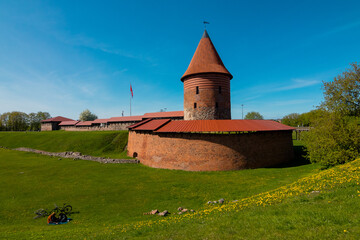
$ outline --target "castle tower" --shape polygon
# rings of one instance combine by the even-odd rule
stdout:
[[[184,74],[181,79],[184,84],[184,120],[217,119],[231,119],[230,86],[231,75],[224,65],[215,48],[206,30],[205,30],[186,72]]]

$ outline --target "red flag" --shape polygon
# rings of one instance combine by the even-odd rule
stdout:
[[[133,97],[133,92],[131,84],[130,85],[131,96]]]

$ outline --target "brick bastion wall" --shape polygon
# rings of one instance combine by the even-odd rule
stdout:
[[[281,131],[270,131],[233,134],[188,133],[158,133],[139,131],[129,131],[128,156],[136,156],[142,164],[155,168],[180,169],[190,171],[214,171],[233,170],[266,167],[293,160],[292,131],[285,130]]]

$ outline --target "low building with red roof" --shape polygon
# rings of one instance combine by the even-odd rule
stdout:
[[[59,124],[64,121],[75,121],[72,119],[67,118],[60,116],[58,116],[53,118],[42,120],[41,123],[41,131],[49,131],[58,130],[60,129]]]
[[[146,119],[162,119],[166,118],[174,120],[182,120],[184,116],[183,111],[173,111],[169,112],[158,112],[146,113],[143,115],[135,116],[131,116],[113,117],[105,119],[98,119],[91,121],[82,122],[59,116],[54,118],[47,119],[42,121],[42,131],[62,130],[71,131],[105,131],[124,130],[128,130],[128,126],[136,124]]]

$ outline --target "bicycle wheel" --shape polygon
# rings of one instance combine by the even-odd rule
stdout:
[[[70,214],[72,210],[72,206],[70,205],[66,205],[66,207],[65,205],[63,209],[65,213],[66,214]]]
[[[38,210],[34,212],[37,216],[34,217],[34,219],[41,217],[44,217],[49,215],[49,213],[44,209],[38,209]]]

